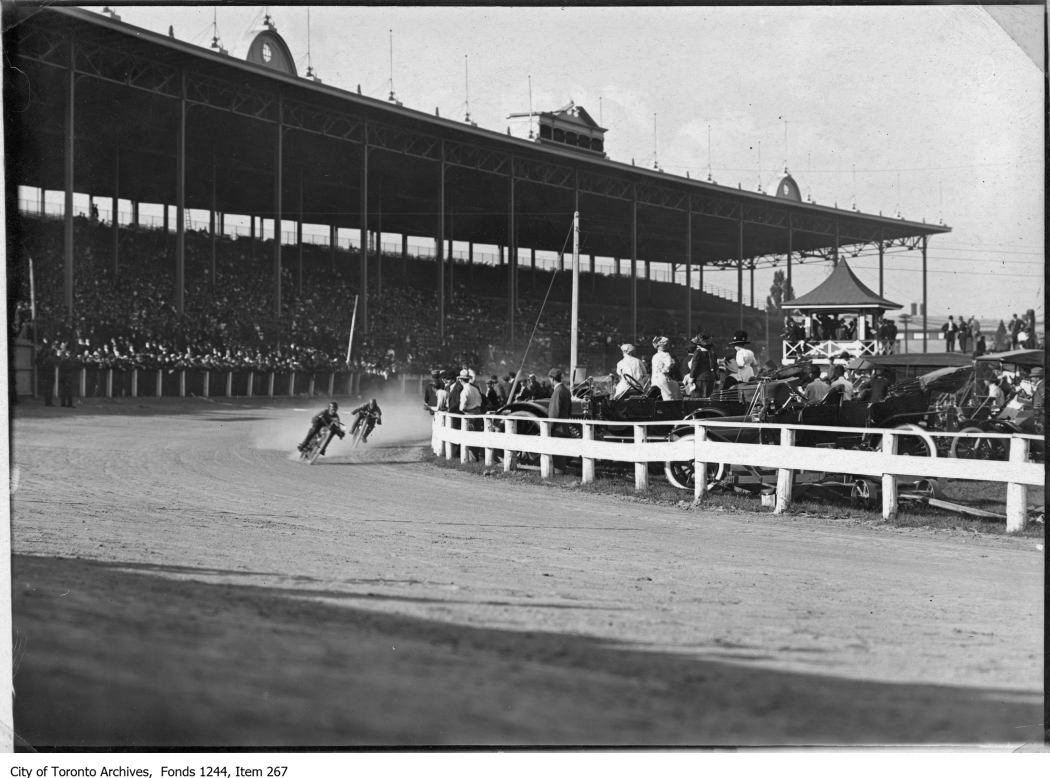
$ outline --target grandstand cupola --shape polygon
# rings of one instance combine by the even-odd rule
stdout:
[[[775,196],[779,198],[792,200],[796,202],[801,202],[802,200],[800,189],[797,183],[789,173],[787,168],[785,167],[783,176],[777,185],[775,192]]]
[[[255,36],[250,43],[246,57],[246,61],[283,73],[296,76],[297,72],[294,60],[289,48],[283,39],[277,32],[276,27],[268,15],[262,28]]]
[[[569,147],[604,157],[604,135],[607,130],[596,123],[586,110],[570,101],[568,105],[554,111],[538,113],[539,131],[539,142],[547,144]]]

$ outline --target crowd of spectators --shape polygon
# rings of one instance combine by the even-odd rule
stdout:
[[[75,220],[73,315],[68,317],[64,297],[63,236],[61,222],[25,219],[14,276],[13,334],[37,341],[43,361],[75,360],[85,366],[123,370],[201,368],[271,371],[355,371],[387,377],[396,373],[425,374],[436,366],[467,365],[485,373],[545,369],[552,363],[567,363],[571,324],[568,302],[547,302],[540,317],[542,295],[520,296],[515,312],[514,348],[506,340],[506,298],[474,295],[462,279],[453,286],[446,308],[444,343],[436,325],[437,293],[427,279],[388,278],[381,291],[370,283],[368,331],[358,317],[349,365],[346,360],[354,297],[358,292],[357,256],[343,252],[338,263],[330,263],[328,248],[306,246],[300,271],[296,247],[285,248],[282,272],[282,310],[278,317],[273,310],[272,245],[244,238],[219,238],[213,275],[211,237],[205,232],[186,233],[184,311],[180,316],[175,303],[174,238],[169,232],[126,227],[119,230],[119,266],[114,268],[111,227],[84,219]],[[581,359],[593,372],[610,371],[627,336],[626,307],[589,303],[581,307],[579,334]],[[664,310],[640,310],[638,344],[646,344],[657,331],[687,342],[684,324]],[[31,321],[28,260],[33,259],[36,319]]]

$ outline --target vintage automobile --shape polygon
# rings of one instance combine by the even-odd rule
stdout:
[[[898,437],[898,450],[900,454],[936,457],[939,453],[936,440],[928,433],[940,428],[942,421],[941,396],[955,390],[968,379],[969,367],[946,368],[893,385],[884,399],[871,403],[861,400],[844,400],[840,392],[832,392],[820,403],[807,402],[792,386],[787,393],[775,382],[770,382],[755,394],[756,399],[746,414],[722,419],[749,423],[796,424],[822,428],[831,427],[840,429],[817,429],[798,432],[795,445],[806,447],[846,448],[876,450],[881,444],[883,436],[871,428],[898,429],[911,433]],[[707,433],[709,439],[718,441],[775,444],[779,442],[779,428],[743,427],[711,427]],[[692,461],[666,462],[665,478],[676,487],[692,490],[694,486]],[[728,471],[728,463],[708,463],[708,481],[723,477]],[[678,440],[694,434],[693,426],[681,425],[670,433],[669,440]]]
[[[1042,436],[1045,429],[1045,414],[1033,408],[1033,398],[1029,393],[1033,387],[1020,379],[1034,367],[1043,367],[1046,354],[1041,350],[1022,349],[983,355],[974,361],[977,365],[972,382],[968,387],[962,406],[968,413],[958,423],[959,432],[975,434],[983,432],[1007,434],[1025,433]],[[995,460],[1006,460],[1009,456],[1009,441],[1004,438],[959,437],[954,439],[951,448],[951,455],[956,457]],[[994,378],[994,370],[1016,377],[1019,385],[1017,393],[1000,408],[978,390],[980,379]],[[1045,441],[1034,441],[1031,450],[1033,461],[1045,461]]]

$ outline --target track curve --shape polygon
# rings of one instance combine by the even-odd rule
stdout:
[[[19,408],[13,422],[14,621],[25,642],[16,677],[16,729],[29,743],[175,746],[433,744],[677,744],[961,742],[1018,743],[1041,738],[1042,556],[1031,539],[880,530],[812,519],[683,510],[581,491],[484,478],[424,462],[430,419],[416,404],[384,404],[384,422],[368,444],[351,450],[340,440],[312,467],[290,456],[317,404],[186,401],[90,403],[77,410]],[[134,701],[138,717],[121,714]]]

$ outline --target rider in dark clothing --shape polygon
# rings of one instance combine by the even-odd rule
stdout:
[[[365,426],[362,438],[362,442],[367,443],[369,435],[377,424],[382,424],[382,413],[377,401],[373,398],[368,402],[352,411],[356,416],[352,429],[352,433],[356,431],[363,422]]]
[[[345,434],[339,426],[338,403],[333,401],[329,403],[328,407],[324,410],[312,417],[312,424],[303,442],[297,447],[300,452],[304,451],[314,437],[319,433],[322,428],[332,428],[335,435],[342,438]],[[327,445],[320,453],[324,456]]]

